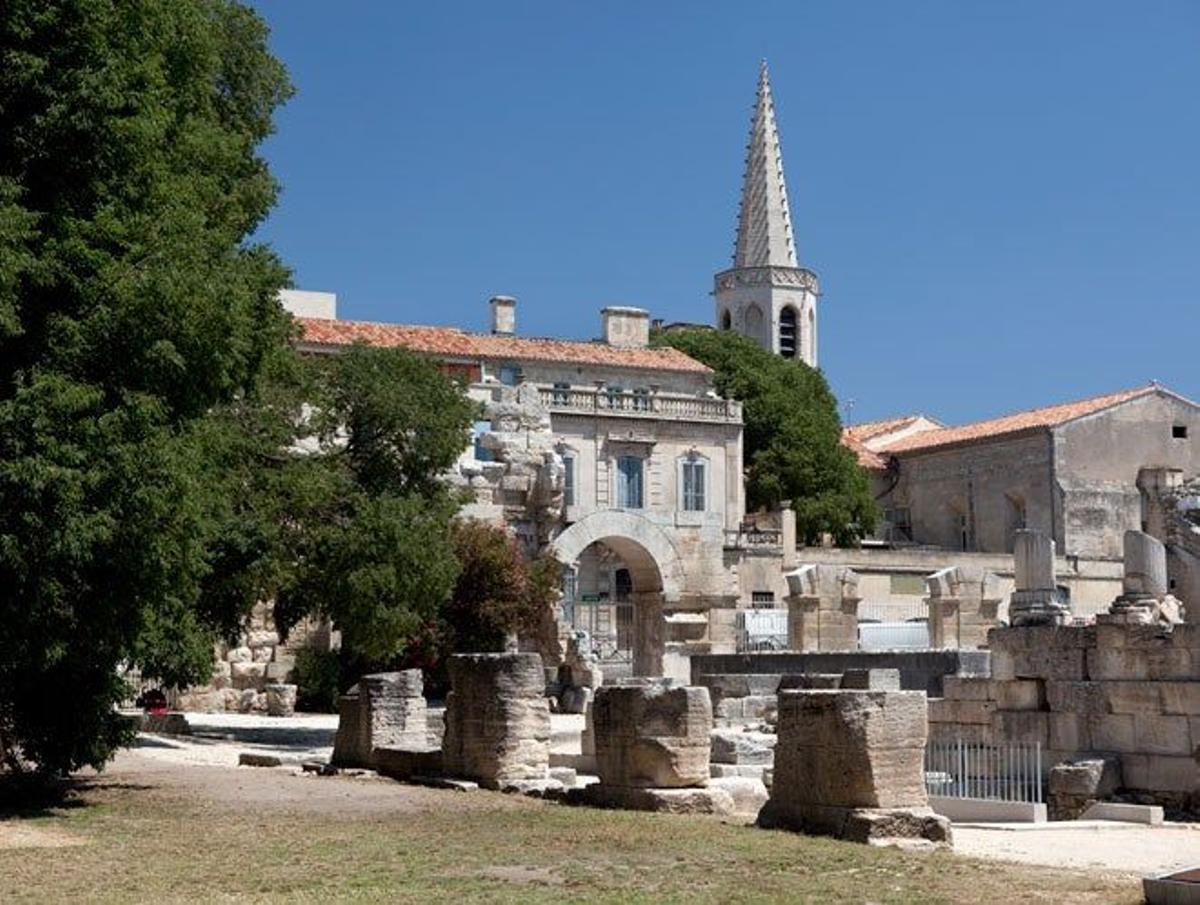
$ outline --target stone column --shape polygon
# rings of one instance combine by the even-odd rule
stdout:
[[[996,623],[1000,600],[997,579],[994,574],[972,566],[953,566],[926,577],[930,646],[935,649],[975,649],[985,646],[988,632]]]
[[[1124,534],[1124,568],[1122,594],[1111,604],[1108,617],[1097,621],[1148,624],[1158,621],[1173,623],[1181,621],[1180,604],[1170,593],[1165,546],[1160,541],[1143,532],[1130,530]]]
[[[1009,621],[1012,626],[1031,625],[1063,625],[1070,613],[1058,598],[1055,572],[1055,541],[1043,532],[1022,529],[1016,532],[1014,541],[1015,589],[1010,600]]]
[[[532,653],[453,654],[448,664],[452,690],[447,699],[443,753],[444,770],[450,775],[473,779],[488,788],[502,788],[530,781],[548,780],[551,725],[549,707],[545,694],[545,678],[540,655]]]
[[[782,552],[782,568],[786,573],[797,568],[797,538],[796,515],[790,501],[783,501],[780,513],[780,521]]]
[[[663,676],[663,656],[665,648],[666,628],[664,618],[664,597],[658,591],[634,594],[634,633],[633,674],[637,676],[658,677]]]
[[[848,568],[825,564],[803,566],[785,576],[788,587],[787,605],[788,617],[789,649],[797,651],[850,651],[858,649],[857,611],[861,598],[858,592],[858,575]]]

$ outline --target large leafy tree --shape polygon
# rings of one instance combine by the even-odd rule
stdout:
[[[853,542],[873,526],[878,515],[866,473],[859,467],[852,453],[841,444],[841,428],[836,401],[821,373],[801,362],[780,358],[747,337],[728,331],[700,328],[656,334],[655,341],[673,346],[714,369],[717,392],[744,403],[744,447],[747,505],[751,508],[774,507],[789,499],[796,510],[798,535],[810,544],[827,532],[841,545]]]
[[[247,240],[275,201],[277,187],[256,148],[272,129],[272,113],[291,91],[283,67],[266,49],[266,27],[253,12],[229,0],[7,0],[0,16],[0,626],[0,754],[13,762],[16,750],[48,772],[102,764],[129,732],[112,710],[124,691],[115,671],[120,663],[138,664],[169,682],[185,682],[207,671],[212,625],[236,621],[232,612],[206,612],[201,598],[214,568],[209,542],[223,523],[214,507],[202,429],[208,412],[251,390],[265,363],[280,354],[290,327],[275,298],[287,271],[270,251]],[[207,605],[221,610],[219,594]]]

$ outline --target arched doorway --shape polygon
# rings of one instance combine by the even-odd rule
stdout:
[[[664,603],[679,600],[684,581],[683,568],[674,544],[665,531],[644,517],[630,512],[611,510],[592,513],[566,529],[551,545],[550,552],[570,571],[570,580],[564,582],[564,593],[571,596],[563,610],[575,626],[604,635],[593,639],[618,662],[627,651],[630,674],[641,676],[661,676],[665,636]]]

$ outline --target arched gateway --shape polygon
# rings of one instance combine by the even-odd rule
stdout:
[[[635,675],[662,676],[665,626],[663,620],[663,603],[679,601],[683,591],[685,578],[682,561],[669,534],[645,516],[625,511],[602,510],[593,512],[564,530],[551,544],[550,551],[565,566],[572,567],[591,546],[601,544],[619,558],[629,576],[633,609],[632,669]]]

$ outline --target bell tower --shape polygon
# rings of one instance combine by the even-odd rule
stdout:
[[[817,304],[820,292],[816,274],[798,265],[779,140],[766,60],[760,68],[755,108],[750,131],[732,267],[715,275],[716,327],[741,332],[777,354],[817,367]]]

